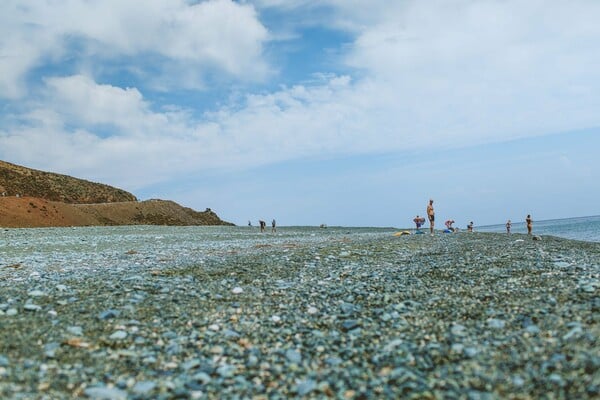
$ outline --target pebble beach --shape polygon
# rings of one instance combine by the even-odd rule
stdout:
[[[314,398],[351,399],[590,399],[600,397],[600,244],[542,236],[539,241],[523,234],[471,233],[393,236],[394,230],[345,228],[282,228],[275,234],[237,227],[102,227],[94,228],[14,229],[0,231],[0,399],[202,399],[206,398],[253,399]]]

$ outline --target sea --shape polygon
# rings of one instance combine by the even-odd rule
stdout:
[[[533,226],[533,234],[540,235],[550,235],[575,240],[593,242],[600,242],[600,215],[598,216],[592,216],[538,221],[534,221]],[[505,224],[476,227],[475,231],[486,232],[506,232]],[[513,221],[511,231],[513,233],[527,233],[526,222],[517,222]]]

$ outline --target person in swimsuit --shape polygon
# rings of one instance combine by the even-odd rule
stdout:
[[[526,218],[526,222],[528,234],[532,234],[532,227],[533,221],[529,213]]]
[[[413,219],[413,221],[416,226],[416,230],[419,231],[421,227],[425,221],[426,220],[418,215]]]
[[[431,199],[429,200],[429,204],[427,207],[427,214],[430,224],[430,234],[433,235],[434,233],[434,226],[435,214],[433,206],[433,200]]]
[[[506,228],[507,234],[510,234],[512,224],[510,219],[509,219],[506,224]]]
[[[447,220],[445,223],[447,230],[454,232],[456,230],[452,226],[455,221],[453,220]]]
[[[467,231],[469,232],[473,232],[473,227],[474,225],[472,220],[467,226]]]

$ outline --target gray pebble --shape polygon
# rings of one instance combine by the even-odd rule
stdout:
[[[154,390],[157,386],[156,382],[150,381],[141,381],[136,383],[132,389],[133,393],[140,395],[147,395]]]
[[[127,332],[126,332],[122,330],[118,330],[111,334],[109,337],[112,340],[120,340],[124,339],[128,336]]]
[[[309,379],[301,381],[297,385],[296,390],[298,395],[301,396],[306,396],[317,388],[317,383],[313,380]]]
[[[347,331],[349,331],[359,327],[359,322],[356,320],[352,320],[345,320],[342,324],[342,330]]]
[[[115,388],[101,387],[94,387],[85,389],[84,394],[88,397],[95,400],[127,400],[127,392]]]
[[[83,331],[82,327],[78,326],[70,326],[66,328],[67,332],[73,335],[77,336],[81,336],[83,335]]]
[[[504,320],[493,318],[489,319],[487,321],[488,328],[489,327],[493,329],[502,329],[504,328],[506,324]]]
[[[292,349],[288,349],[285,355],[287,360],[291,363],[295,364],[299,364],[302,362],[302,358],[301,353],[296,350]]]
[[[120,315],[120,311],[112,309],[110,309],[102,312],[98,315],[98,319],[102,320],[106,320],[118,317]]]

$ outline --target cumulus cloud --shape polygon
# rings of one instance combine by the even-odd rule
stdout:
[[[59,3],[47,0],[32,1],[6,0],[0,6],[0,96],[13,98],[26,94],[25,78],[31,70],[47,63],[58,63],[68,61],[85,64],[86,60],[78,60],[75,56],[78,52],[89,58],[94,57],[99,60],[116,62],[118,57],[133,57],[144,56],[153,57],[151,67],[155,70],[181,73],[179,81],[172,74],[169,80],[179,87],[197,86],[204,74],[216,70],[237,79],[254,80],[265,78],[269,68],[262,58],[263,43],[268,40],[268,32],[258,19],[253,6],[239,4],[230,0],[214,0],[192,3],[182,0],[133,0],[124,2],[117,0],[92,1],[66,0]],[[142,61],[134,68],[144,73],[146,67]],[[136,63],[129,58],[128,63]]]
[[[20,124],[9,124],[0,130],[0,153],[36,167],[43,160],[56,170],[105,179],[129,187],[141,186],[199,170],[248,167],[302,158],[406,151],[416,149],[457,147],[600,125],[600,70],[594,67],[600,63],[600,4],[586,1],[562,2],[471,1],[441,2],[410,2],[325,0],[321,2],[263,0],[254,3],[259,11],[265,7],[297,10],[327,7],[328,28],[348,30],[355,39],[344,46],[345,56],[338,62],[350,72],[338,75],[319,70],[321,79],[244,95],[209,111],[175,103],[167,107],[152,100],[142,88],[103,82],[85,72],[45,77],[40,97],[30,103],[28,113],[19,117]],[[81,2],[70,0],[53,9],[48,1],[30,2],[24,9],[11,0],[2,7],[20,16],[17,39],[0,39],[3,55],[12,47],[20,62],[4,63],[8,75],[0,77],[0,87],[6,95],[23,94],[24,86],[14,83],[45,57],[63,58],[72,55],[72,38],[82,40],[84,50],[101,58],[152,53],[176,63],[201,69],[220,68],[231,76],[260,75],[267,68],[260,55],[268,34],[251,2],[237,3],[227,0],[207,1],[193,4],[182,1]],[[43,47],[30,38],[46,37]],[[15,51],[22,43],[24,53]],[[133,66],[144,70],[143,62]]]

